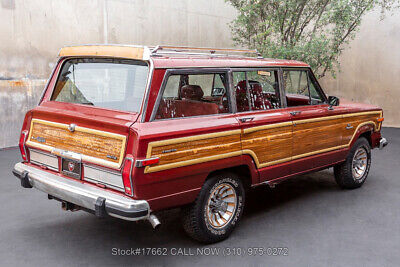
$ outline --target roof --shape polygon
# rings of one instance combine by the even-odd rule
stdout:
[[[279,59],[266,59],[259,57],[249,57],[248,54],[258,54],[256,50],[232,49],[209,48],[189,47],[156,46],[154,47],[127,45],[83,45],[79,46],[71,46],[62,48],[59,53],[59,57],[86,56],[113,57],[120,58],[124,58],[140,60],[148,60],[152,59],[155,68],[184,68],[193,67],[214,68],[229,67],[271,67],[280,66],[303,67],[309,67],[309,65],[300,61]],[[203,53],[198,52],[203,50]]]
[[[78,46],[70,46],[62,48],[59,52],[59,57],[82,56],[101,56],[122,58],[137,59],[144,59],[145,53],[145,47],[141,46],[116,45],[115,45],[82,45]]]

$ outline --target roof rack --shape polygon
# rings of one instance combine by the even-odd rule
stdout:
[[[234,49],[226,48],[228,49],[218,48],[193,47],[183,46],[169,46],[160,45],[153,47],[149,47],[151,50],[151,55],[170,54],[177,54],[202,55],[223,56],[235,54],[255,54],[258,58],[262,58],[260,53],[256,50],[240,49]]]

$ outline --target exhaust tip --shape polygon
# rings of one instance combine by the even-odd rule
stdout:
[[[149,221],[153,228],[153,229],[157,229],[159,228],[161,224],[157,217],[153,214],[150,214],[150,215],[147,220]]]

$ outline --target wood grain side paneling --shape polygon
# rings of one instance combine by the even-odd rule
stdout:
[[[336,116],[302,120],[295,122],[293,134],[293,154],[292,159],[296,159],[305,157],[338,149],[349,147],[351,142],[360,126],[367,124],[373,125],[375,130],[380,130],[380,123],[376,120],[382,116],[382,112],[378,111],[354,113]],[[347,126],[353,127],[349,129],[346,129]]]
[[[44,149],[50,152],[55,148],[73,152],[88,156],[92,158],[96,158],[112,164],[111,167],[119,167],[122,162],[125,149],[126,138],[124,136],[90,129],[81,127],[76,127],[74,132],[70,132],[68,129],[68,125],[64,124],[50,122],[34,119],[32,122],[27,144],[33,147]]]
[[[364,125],[368,123],[369,124],[373,125],[374,129],[376,130],[380,129],[380,123],[378,123],[377,119],[381,117],[381,113],[377,113],[373,114],[369,114],[357,116],[347,116],[343,118],[343,123],[342,128],[343,130],[342,145],[345,145],[350,143],[356,131],[360,125],[364,124]],[[348,124],[354,128],[349,129],[345,129]]]
[[[242,150],[248,150],[253,151],[258,160],[259,166],[257,167],[263,167],[282,162],[291,160],[292,144],[292,124],[290,123],[282,127],[262,129],[256,131],[252,131],[248,133],[245,131],[242,137]]]
[[[293,128],[293,156],[301,155],[315,151],[321,150],[340,145],[341,141],[341,137],[340,128],[342,124],[342,120],[340,117],[335,119],[329,120],[317,121],[313,121],[309,122],[303,121],[300,123],[293,122],[296,124]]]
[[[235,130],[203,135],[202,135],[179,138],[162,141],[151,142],[148,149],[147,158],[156,157],[160,159],[159,163],[146,167],[145,172],[148,173],[173,168],[181,167],[190,165],[234,156],[241,155],[241,151],[240,130]]]
[[[297,121],[263,125],[247,128],[242,131],[237,130],[163,140],[149,143],[146,158],[159,157],[160,160],[158,164],[146,167],[145,173],[154,172],[201,163],[244,154],[248,154],[253,158],[257,168],[260,168],[338,149],[349,147],[359,127],[366,124],[373,124],[376,131],[380,129],[380,125],[377,121],[383,114],[378,111],[365,112],[301,120]],[[354,127],[351,129],[345,129],[349,122]]]

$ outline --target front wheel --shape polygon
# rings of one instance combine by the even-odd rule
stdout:
[[[195,202],[189,206],[183,208],[183,225],[184,229],[189,236],[198,241],[205,243],[214,243],[226,239],[231,233],[242,215],[245,198],[245,192],[241,181],[237,175],[227,172],[212,177],[205,182]]]
[[[334,167],[334,171],[335,179],[337,183],[341,188],[350,189],[361,187],[365,181],[368,175],[370,169],[371,161],[371,148],[369,143],[365,137],[360,137],[354,144],[350,150],[346,159],[346,161]]]

